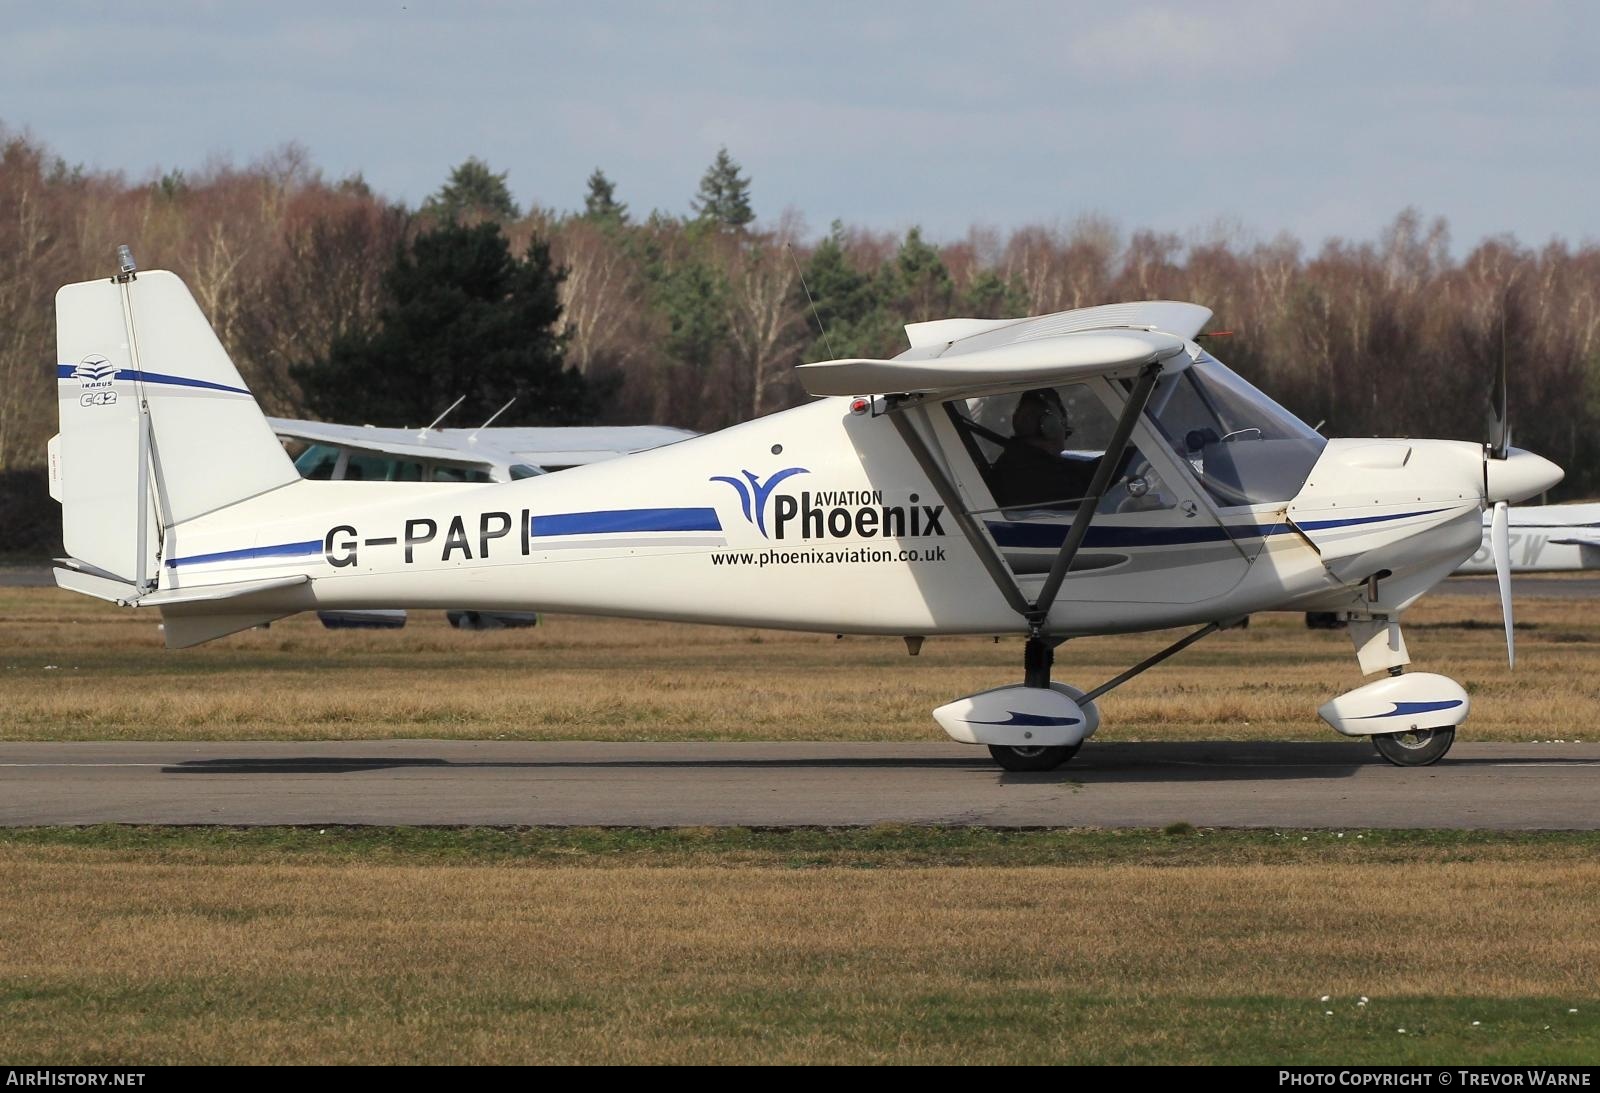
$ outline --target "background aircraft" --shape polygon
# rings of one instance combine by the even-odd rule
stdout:
[[[414,429],[343,425],[269,417],[269,423],[278,437],[307,445],[294,462],[306,479],[424,482],[509,482],[540,474],[595,463],[681,441],[698,434],[669,426],[540,427],[481,427],[474,429]]]
[[[474,483],[507,482],[612,459],[693,437],[692,431],[665,426],[547,427],[493,427],[487,423],[475,429],[412,429],[346,425],[270,417],[269,423],[279,439],[302,446],[294,462],[301,476],[310,480]],[[403,627],[408,619],[404,609],[318,611],[321,622],[331,628],[394,629]],[[455,610],[445,613],[453,628],[494,629],[534,626],[539,621],[537,612]]]
[[[1510,509],[1508,525],[1509,567],[1515,573],[1574,571],[1600,567],[1600,502],[1541,506],[1515,506]],[[1489,514],[1485,514],[1483,537],[1479,550],[1455,571],[1459,574],[1486,574],[1495,572]]]
[[[505,483],[307,481],[298,473],[185,285],[169,272],[138,273],[128,258],[116,277],[64,286],[57,294],[59,436],[50,445],[51,476],[63,508],[62,587],[127,605],[159,608],[169,647],[194,645],[303,610],[409,606],[559,611],[908,637],[1012,632],[1023,638],[1023,682],[963,697],[933,712],[951,738],[984,746],[1008,770],[1049,770],[1069,758],[1100,723],[1095,699],[1221,627],[1257,610],[1342,611],[1363,673],[1381,678],[1332,699],[1317,712],[1341,734],[1368,737],[1391,763],[1422,766],[1443,756],[1470,707],[1464,687],[1436,673],[1409,673],[1400,615],[1477,548],[1488,507],[1511,653],[1506,506],[1559,482],[1559,467],[1510,445],[1503,376],[1489,443],[1410,439],[1327,440],[1234,373],[1199,344],[1210,309],[1165,301],[1110,305],[1018,320],[953,319],[908,325],[909,350],[892,360],[848,359],[799,366],[798,377],[816,402],[625,458]],[[1089,691],[1053,679],[1054,649],[1072,636],[1186,626],[1199,629]]]

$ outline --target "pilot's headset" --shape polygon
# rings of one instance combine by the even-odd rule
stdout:
[[[1051,389],[1037,389],[1024,392],[1013,415],[1013,433],[1016,438],[1027,440],[1038,438],[1049,441],[1055,447],[1062,448],[1074,431],[1058,393]]]

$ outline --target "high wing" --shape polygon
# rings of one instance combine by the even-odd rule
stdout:
[[[411,459],[447,459],[454,462],[493,466],[504,453],[490,453],[439,440],[440,433],[420,433],[416,430],[357,426],[277,418],[268,418],[272,431],[281,438],[362,450]]]
[[[423,459],[502,470],[521,464],[552,470],[595,463],[673,443],[697,435],[691,431],[664,426],[502,427],[421,430],[347,425],[277,418],[268,419],[274,432],[281,438],[381,454],[402,459]]]
[[[948,394],[1022,386],[1052,386],[1091,376],[1131,376],[1152,362],[1163,362],[1166,372],[1180,370],[1190,362],[1183,352],[1213,313],[1208,308],[1180,302],[1155,301],[1081,309],[1021,320],[952,319],[906,326],[912,349],[890,360],[855,358],[804,364],[796,370],[805,389],[815,396],[897,393]]]
[[[1549,540],[1553,545],[1569,545],[1587,547],[1600,547],[1600,529],[1590,528],[1576,528],[1558,538],[1554,537]]]

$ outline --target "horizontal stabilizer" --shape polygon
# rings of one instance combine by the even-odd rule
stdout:
[[[310,578],[306,573],[248,581],[182,587],[163,590],[149,594],[139,600],[139,606],[168,606],[234,599],[268,591],[287,588],[309,583]]]
[[[61,588],[118,603],[125,603],[134,594],[134,586],[126,581],[74,568],[57,567],[54,571],[55,582]]]
[[[1026,385],[1050,386],[1098,375],[1126,375],[1153,361],[1177,359],[1173,364],[1187,366],[1189,358],[1181,355],[1186,344],[1183,338],[1150,330],[1118,329],[1081,331],[965,351],[959,341],[938,358],[880,360],[872,359],[845,359],[801,365],[796,370],[803,386],[811,395],[849,395],[895,393],[955,393]]]
[[[249,581],[222,583],[169,589],[138,596],[133,584],[77,568],[57,567],[54,572],[57,585],[65,589],[86,594],[127,606],[170,606],[211,602],[238,598],[308,583],[309,575],[299,574]]]
[[[1590,530],[1575,531],[1558,538],[1551,538],[1550,543],[1554,545],[1573,545],[1583,547],[1600,547],[1600,531]]]

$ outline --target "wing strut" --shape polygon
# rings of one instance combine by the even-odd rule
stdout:
[[[1049,610],[1087,534],[1097,506],[1121,465],[1134,429],[1163,370],[1160,361],[1151,361],[1140,370],[1103,456],[1098,465],[1085,496],[1080,500],[1074,520],[1037,598],[1030,604],[990,536],[966,507],[960,493],[904,411],[923,402],[915,396],[889,396],[888,417],[931,482],[1009,606],[1029,623],[1029,678],[1045,680],[1035,685],[1047,686],[1053,649],[1059,639],[1049,639],[1042,634]]]
[[[1024,653],[1024,686],[1050,689],[1055,647],[1064,639],[1044,634],[1049,610],[1084,541],[1098,505],[1121,466],[1135,426],[1149,400],[1162,371],[1161,361],[1153,360],[1141,367],[1085,496],[1080,500],[1074,519],[1035,602],[1029,603],[991,537],[966,507],[957,488],[903,411],[923,401],[913,396],[890,396],[888,406],[890,419],[938,493],[1009,606],[1027,621],[1028,633]],[[1098,688],[1091,696],[1098,696],[1218,628],[1213,623]]]

